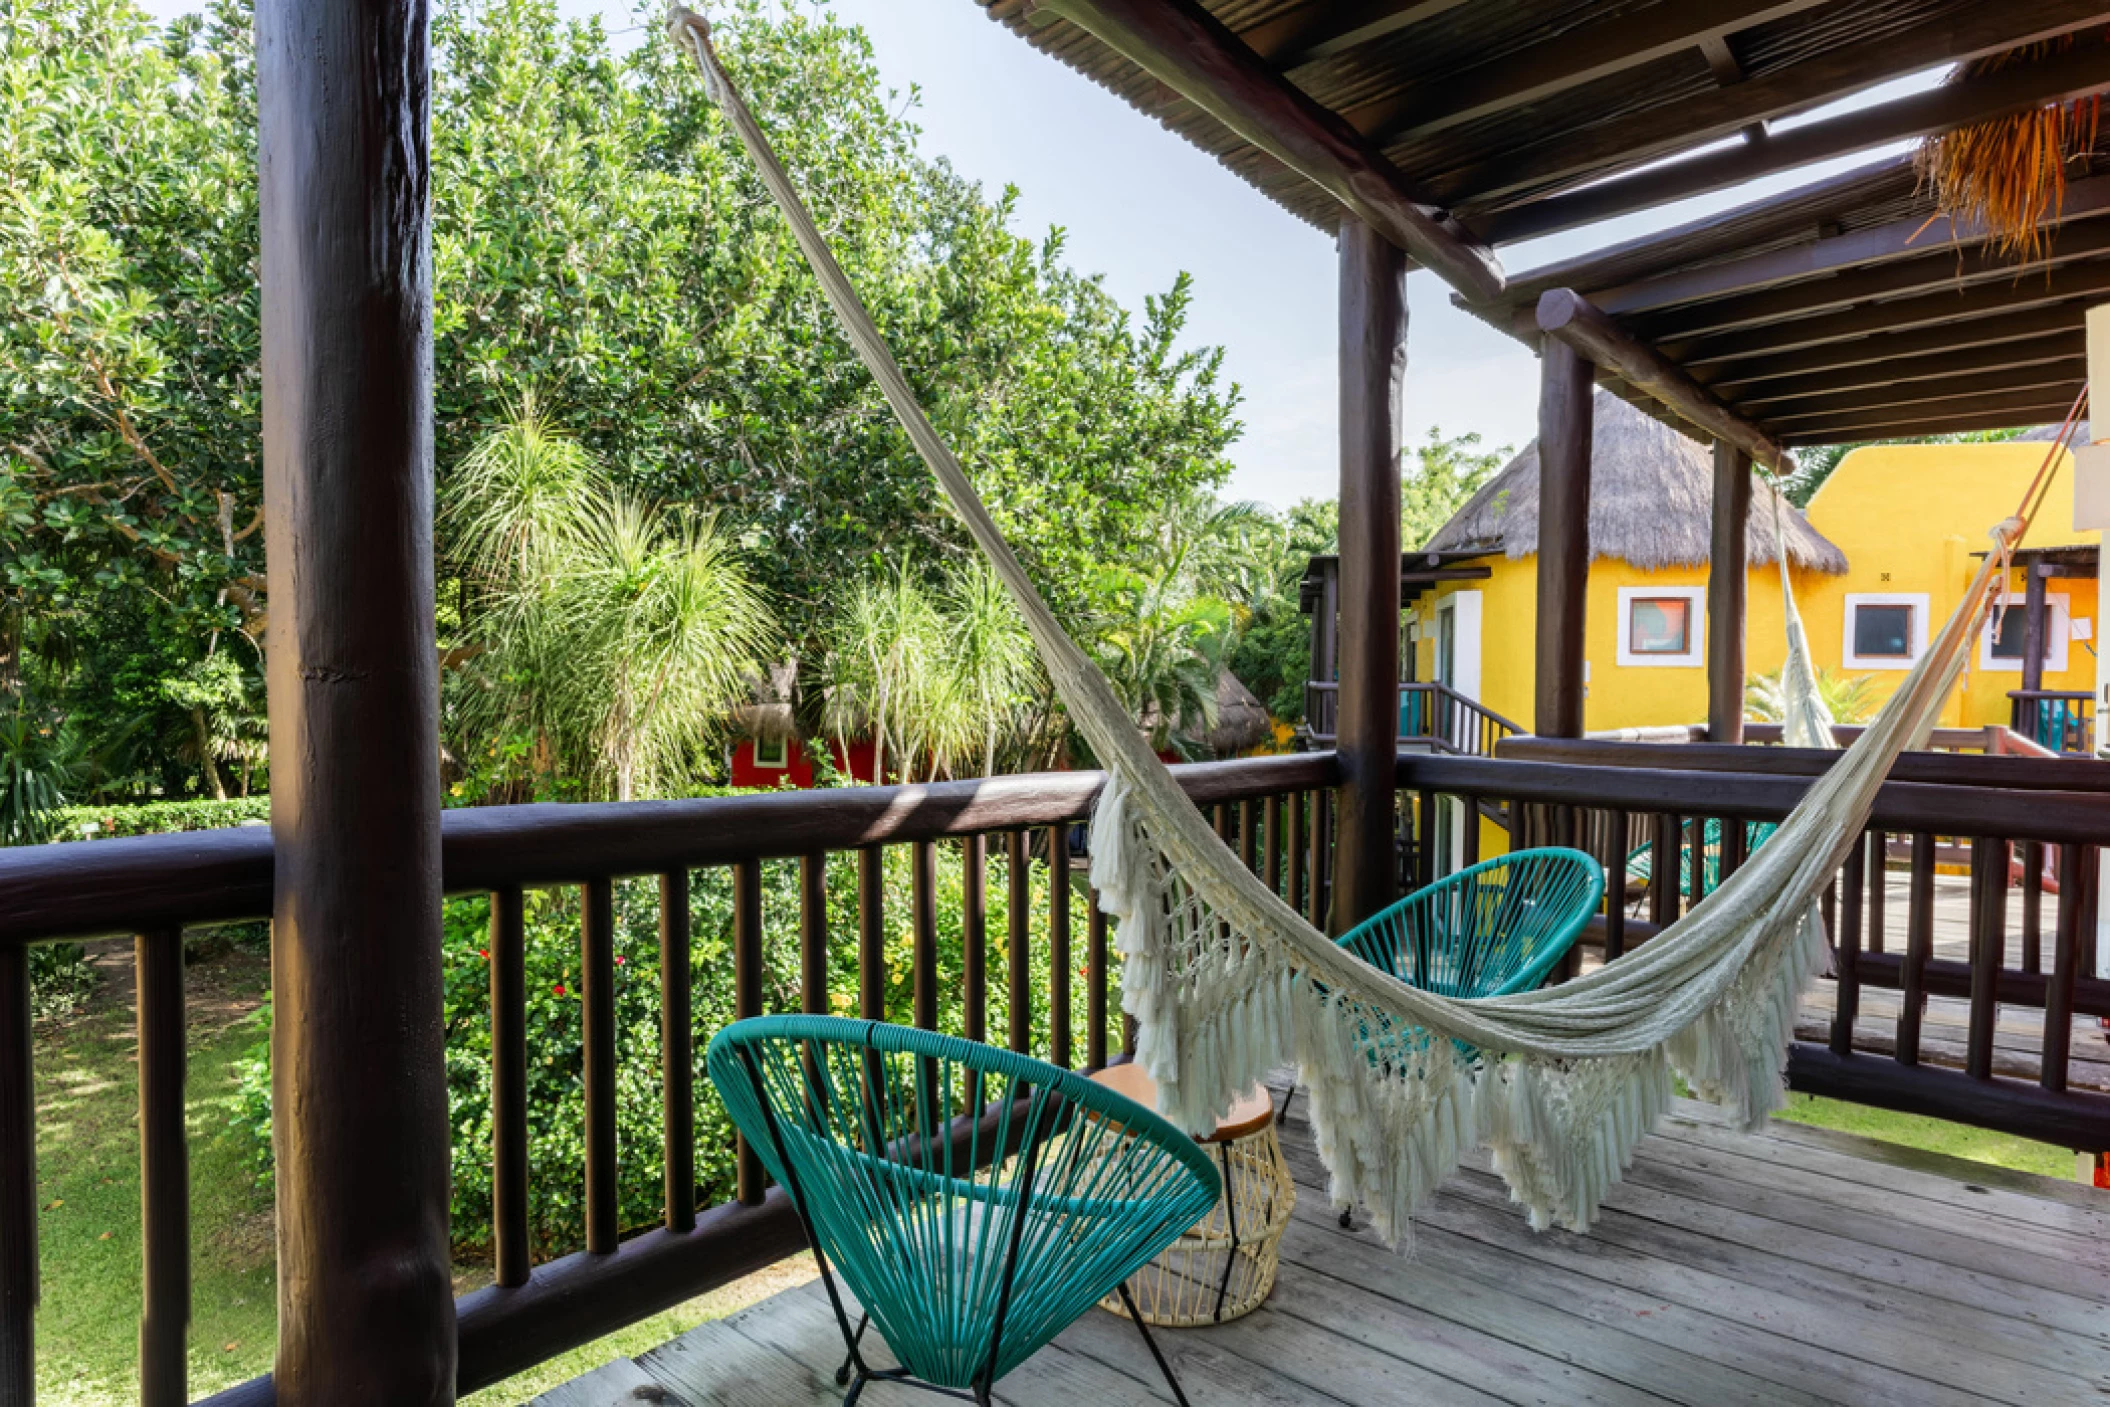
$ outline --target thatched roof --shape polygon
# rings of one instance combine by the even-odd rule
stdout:
[[[1599,390],[1595,397],[1589,538],[1592,556],[1621,559],[1645,570],[1705,565],[1709,559],[1713,465],[1711,452],[1615,396]],[[1536,551],[1539,514],[1538,453],[1535,440],[1489,481],[1422,548],[1427,551],[1473,551],[1522,558]],[[1848,570],[1845,553],[1814,530],[1798,510],[1783,504],[1791,564],[1838,575]],[[1753,566],[1777,562],[1773,513],[1764,481],[1755,475],[1748,525],[1748,559]]]
[[[1232,672],[1224,670],[1217,681],[1217,723],[1205,740],[1217,756],[1230,756],[1248,751],[1268,741],[1273,735],[1272,723],[1264,705]]]
[[[2052,443],[2060,439],[2062,426],[2055,424],[2046,424],[2029,429],[2014,438],[2018,442]],[[2084,420],[2076,428],[2071,443],[2084,446],[2092,442],[2089,422]]]
[[[735,707],[732,717],[735,727],[746,736],[763,741],[796,741],[799,735],[794,710],[797,686],[798,661],[793,659],[768,667],[766,673],[750,679],[751,700]]]

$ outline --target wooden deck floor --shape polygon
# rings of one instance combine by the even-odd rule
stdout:
[[[1414,1247],[1398,1254],[1334,1222],[1306,1125],[1294,1115],[1283,1131],[1301,1194],[1276,1291],[1259,1313],[1217,1329],[1159,1332],[1195,1407],[1211,1404],[1559,1404],[1947,1407],[1984,1403],[2053,1407],[2110,1405],[2110,1193],[1782,1124],[1757,1137],[1722,1129],[1701,1106],[1684,1106],[1644,1148],[1592,1235],[1532,1234],[1484,1163],[1457,1174],[1419,1221]],[[538,1400],[542,1407],[615,1407],[645,1401],[680,1407],[817,1407],[838,1402],[839,1336],[817,1281],[700,1328],[634,1361],[616,1362]],[[1096,1310],[1000,1385],[998,1399],[1015,1407],[1071,1407],[1170,1400],[1132,1326]],[[879,1407],[943,1400],[899,1386],[874,1385],[861,1400]]]

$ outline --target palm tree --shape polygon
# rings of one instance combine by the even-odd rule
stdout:
[[[953,575],[945,595],[951,627],[952,695],[964,715],[959,722],[963,730],[978,730],[982,753],[980,776],[995,775],[999,739],[1019,731],[1021,706],[1033,692],[1039,674],[1038,657],[1013,600],[996,571],[977,557]]]
[[[495,683],[485,696],[486,722],[529,725],[599,793],[621,800],[680,788],[703,776],[705,746],[739,700],[774,627],[768,606],[713,516],[663,511],[608,488],[584,451],[540,420],[526,397],[516,417],[477,446],[451,484],[443,518],[476,593],[485,672]]]
[[[1235,635],[1232,607],[1220,599],[1192,593],[1179,578],[1177,561],[1154,575],[1114,568],[1102,574],[1100,589],[1104,603],[1094,643],[1101,667],[1141,728],[1145,730],[1154,749],[1188,755],[1190,739],[1205,734],[1216,725],[1216,685]]]

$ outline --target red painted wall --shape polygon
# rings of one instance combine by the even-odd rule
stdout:
[[[754,739],[741,739],[733,748],[730,760],[730,785],[744,788],[783,788],[810,789],[816,787],[816,779],[804,746],[794,742],[786,746],[786,766],[779,769],[757,765]],[[868,739],[850,742],[846,751],[830,741],[828,748],[836,767],[862,783],[873,780],[874,746]]]

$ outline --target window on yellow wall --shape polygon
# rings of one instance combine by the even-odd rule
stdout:
[[[1980,665],[1982,669],[2020,672],[2023,660],[2023,638],[2026,627],[2025,597],[2016,594],[2003,597],[1997,614],[1988,622],[1981,642]],[[2061,593],[2046,593],[2044,635],[2041,646],[2043,668],[2048,672],[2062,672],[2068,668],[2068,643],[2071,633],[2068,597]]]
[[[1618,664],[1630,667],[1700,667],[1703,663],[1704,587],[1622,587],[1619,594]]]
[[[1929,597],[1916,593],[1850,593],[1846,599],[1844,666],[1851,669],[1908,669],[1925,650],[1927,641]]]

